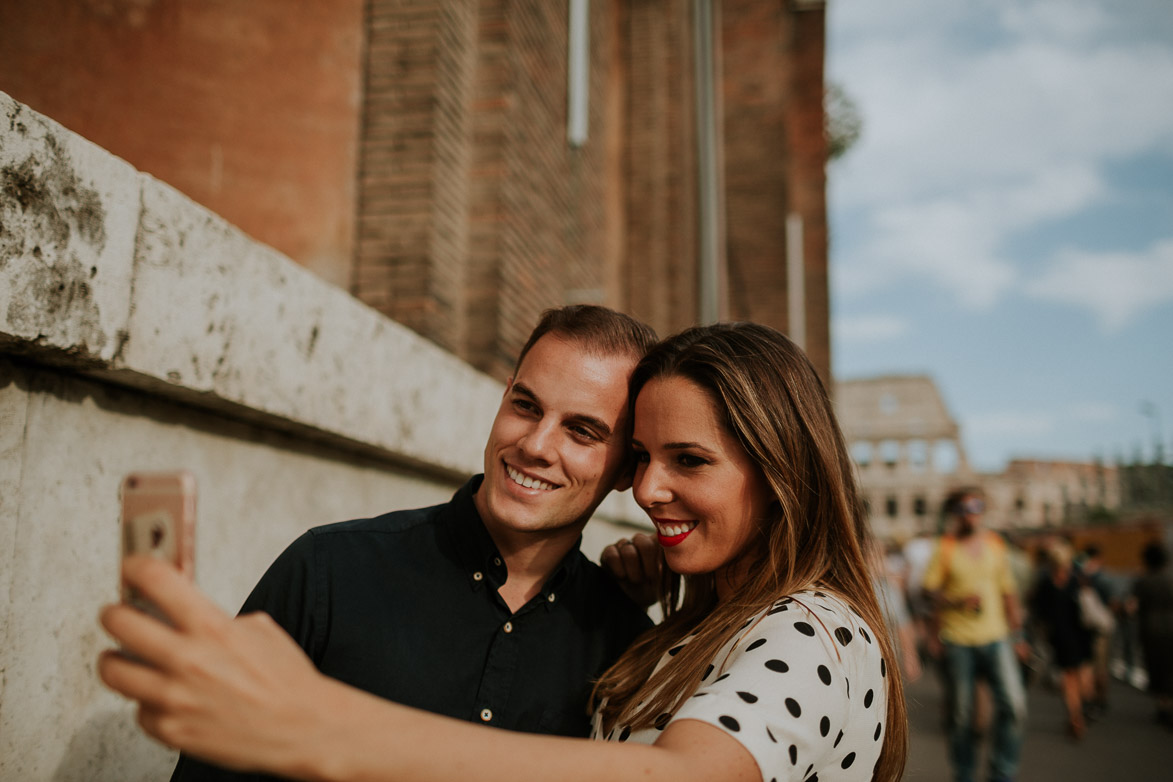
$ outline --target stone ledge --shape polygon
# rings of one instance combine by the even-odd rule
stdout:
[[[500,384],[253,239],[183,195],[0,92],[0,350],[149,391],[183,402],[352,445],[362,451],[446,475],[463,475],[480,470],[483,445],[501,393]]]

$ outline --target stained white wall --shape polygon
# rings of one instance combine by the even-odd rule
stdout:
[[[468,475],[480,470],[483,445],[502,390],[500,384],[331,286],[180,194],[0,93],[0,781],[125,782],[166,779],[174,756],[137,732],[130,707],[101,687],[93,671],[97,653],[108,645],[95,619],[100,605],[118,598],[118,484],[131,470],[188,468],[198,480],[197,579],[219,605],[234,612],[267,564],[297,535],[313,525],[445,501]],[[592,556],[618,533],[598,520],[589,527],[583,549]],[[599,515],[613,519],[633,516],[629,495],[611,499]]]

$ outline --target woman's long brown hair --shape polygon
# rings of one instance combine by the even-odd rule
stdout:
[[[724,423],[762,472],[776,499],[748,552],[749,567],[736,569],[749,575],[728,600],[719,603],[713,574],[682,576],[665,570],[660,602],[665,620],[638,640],[597,682],[592,697],[607,731],[620,720],[634,729],[649,727],[698,689],[704,671],[724,644],[741,631],[748,619],[785,595],[815,587],[843,598],[873,629],[888,670],[886,736],[874,774],[876,780],[896,782],[902,774],[907,752],[907,723],[902,684],[892,642],[886,631],[866,560],[869,533],[848,452],[825,388],[804,353],[783,334],[759,324],[737,323],[691,328],[660,343],[640,362],[632,376],[629,400],[631,410],[640,391],[653,378],[684,377],[707,391],[725,418]],[[651,673],[665,652],[691,633],[696,635],[662,670]]]

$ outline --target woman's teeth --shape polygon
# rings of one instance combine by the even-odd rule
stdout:
[[[532,488],[546,491],[553,490],[556,486],[524,475],[506,464],[506,471],[510,478],[516,483],[526,488]]]
[[[676,522],[669,524],[665,524],[658,522],[655,523],[659,534],[664,537],[675,537],[689,532],[697,526],[697,520],[685,522]]]

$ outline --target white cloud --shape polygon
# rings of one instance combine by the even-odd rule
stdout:
[[[1083,423],[1105,423],[1118,420],[1120,416],[1120,410],[1116,405],[1100,402],[1084,402],[1070,405],[1067,409],[1068,415],[1073,421]]]
[[[843,294],[865,295],[882,286],[915,277],[928,280],[948,292],[965,307],[979,309],[992,305],[1016,284],[1019,274],[1012,262],[1000,256],[1000,245],[1008,236],[1039,221],[1074,215],[1095,201],[1106,188],[1091,169],[1071,166],[1042,172],[1018,182],[972,189],[952,195],[874,208],[869,235],[849,257],[839,258],[833,271]]]
[[[1007,31],[1029,38],[1047,37],[1074,42],[1084,42],[1111,26],[1111,18],[1104,7],[1092,0],[1035,0],[1029,3],[1014,2],[1001,9],[998,19]]]
[[[1024,292],[1035,298],[1064,303],[1091,310],[1106,331],[1118,331],[1134,318],[1153,308],[1173,303],[1173,239],[1167,239],[1152,246],[1147,252],[1132,254],[1115,252],[1097,253],[1069,249],[1061,253],[1045,272],[1025,285]]]
[[[1053,413],[1034,411],[994,411],[964,417],[961,423],[965,437],[989,438],[1010,435],[1022,438],[1052,434],[1057,428],[1057,418]]]
[[[836,318],[833,324],[833,336],[835,340],[846,343],[867,344],[887,341],[899,338],[909,333],[912,327],[907,319],[893,315],[864,315]]]
[[[865,34],[831,60],[832,75],[860,105],[865,128],[859,145],[831,173],[841,180],[832,191],[846,204],[876,204],[955,189],[961,183],[990,183],[1027,176],[1052,166],[1094,166],[1158,149],[1173,156],[1173,118],[1166,107],[1173,104],[1173,44],[1090,41],[1104,14],[1093,9],[1083,12],[1066,35],[1055,35],[1057,13],[1032,3],[1027,11],[1005,11],[1003,15],[1023,17],[1011,36],[989,29],[984,37],[969,34],[956,18],[906,18],[906,23],[917,32]],[[969,22],[990,24],[973,11]]]

